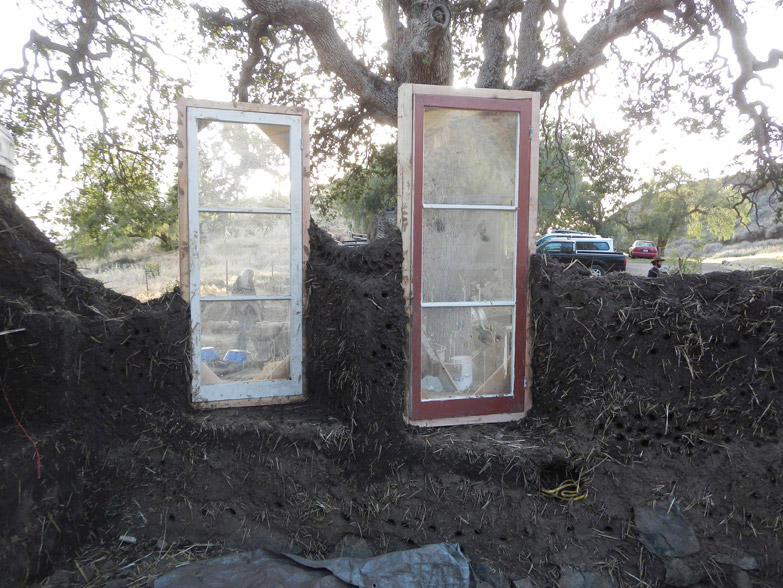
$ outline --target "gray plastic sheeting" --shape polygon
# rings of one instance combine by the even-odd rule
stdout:
[[[433,544],[416,549],[394,552],[370,558],[358,558],[344,557],[326,560],[309,560],[297,556],[261,550],[201,561],[178,568],[154,581],[153,588],[273,588],[277,587],[294,588],[469,588],[469,563],[456,544]]]

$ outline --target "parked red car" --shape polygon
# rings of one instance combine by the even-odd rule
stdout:
[[[652,241],[640,240],[635,240],[629,249],[629,257],[634,258],[654,258],[659,254],[656,246]]]

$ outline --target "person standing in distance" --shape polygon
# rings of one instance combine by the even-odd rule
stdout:
[[[250,333],[255,327],[256,322],[261,320],[261,310],[257,301],[237,301],[232,303],[234,317],[239,323],[239,327],[235,344],[235,349],[248,350],[248,344],[250,341]],[[256,296],[256,291],[254,281],[254,273],[252,269],[246,267],[237,278],[232,288],[231,295],[244,296]]]
[[[660,277],[662,274],[666,273],[665,270],[662,270],[662,264],[665,259],[659,256],[655,256],[651,261],[652,267],[648,272],[647,277],[654,278]]]

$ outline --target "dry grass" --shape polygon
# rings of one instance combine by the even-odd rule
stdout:
[[[152,239],[139,242],[129,249],[112,253],[107,258],[79,260],[79,270],[86,276],[96,279],[112,290],[145,301],[160,297],[179,283],[179,260],[177,251],[162,251],[157,244],[157,240]]]
[[[705,245],[704,250],[705,255],[710,258],[734,258],[750,256],[765,256],[774,257],[783,255],[783,239],[766,239],[755,241],[746,241],[733,244],[721,244],[717,243]]]
[[[761,267],[783,267],[783,239],[770,239],[756,242],[744,242],[725,246],[705,248],[704,252],[706,256],[702,263],[709,264],[720,264],[725,266],[729,269],[753,269]]]

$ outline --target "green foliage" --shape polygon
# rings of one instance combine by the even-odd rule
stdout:
[[[676,265],[676,272],[684,274],[701,274],[702,270],[701,265],[703,258],[700,251],[689,256],[678,257],[678,262]]]
[[[31,216],[34,221],[38,221],[39,226],[44,234],[54,243],[62,243],[66,236],[63,233],[57,208],[50,202],[45,202],[40,207],[37,213]]]
[[[148,298],[150,295],[150,290],[149,283],[150,279],[160,276],[161,268],[160,263],[156,262],[150,262],[145,264],[143,268],[144,272],[145,284],[145,288]]]
[[[162,294],[166,294],[175,292],[179,287],[179,281],[175,279],[169,279],[166,283],[163,290]]]
[[[392,143],[379,148],[372,146],[368,155],[365,166],[353,165],[344,176],[327,186],[319,186],[314,204],[319,213],[327,216],[337,211],[352,223],[357,232],[366,232],[370,220],[386,208],[396,205],[397,193],[397,170],[396,145]]]
[[[654,179],[641,188],[641,197],[618,214],[616,218],[629,232],[646,235],[655,241],[660,254],[664,256],[666,247],[676,234],[684,232],[690,244],[689,251],[683,253],[686,258],[698,257],[698,253],[709,240],[728,239],[733,235],[735,224],[738,218],[746,218],[749,212],[749,205],[739,206],[730,189],[721,181],[713,179],[696,180],[678,167],[657,173]]]
[[[82,185],[75,194],[68,197],[61,204],[59,219],[73,231],[65,243],[78,251],[93,248],[89,253],[107,250],[108,245],[126,243],[132,238],[157,238],[165,249],[173,249],[176,244],[177,218],[177,186],[173,186],[164,194],[160,194],[158,164],[144,153],[148,150],[141,146],[133,152],[122,147],[106,145],[102,138],[93,138],[90,148],[86,151],[84,163],[77,177]]]
[[[544,119],[542,127],[543,140],[540,154],[539,181],[538,225],[542,231],[557,227],[565,227],[594,232],[602,234],[607,231],[610,217],[622,207],[624,196],[633,190],[633,176],[625,163],[629,138],[627,131],[616,133],[603,133],[589,123],[574,124],[563,121],[551,121]]]
[[[146,276],[153,278],[159,276],[161,272],[161,264],[158,262],[149,262],[144,265],[144,271]]]

